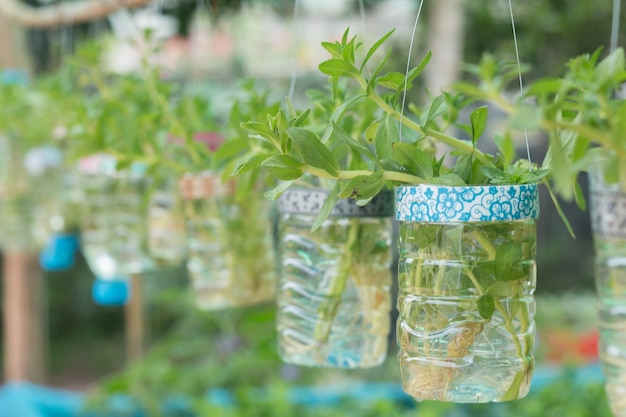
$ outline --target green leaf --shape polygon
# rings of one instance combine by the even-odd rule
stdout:
[[[471,154],[463,154],[457,158],[457,160],[455,164],[452,172],[460,177],[465,183],[469,183],[471,178],[473,165],[473,159]]]
[[[271,143],[273,143],[273,139],[275,136],[273,131],[265,124],[258,122],[245,122],[241,123],[241,127],[246,130],[259,137],[267,140]]]
[[[555,191],[567,201],[571,201],[573,197],[573,179],[569,169],[569,164],[567,156],[561,142],[553,135],[551,135],[549,149],[546,158],[549,162],[548,166],[545,168],[550,169]]]
[[[231,175],[236,176],[253,170],[261,166],[264,161],[271,156],[268,154],[258,154],[254,153],[256,154],[252,154],[235,168]]]
[[[495,310],[495,305],[493,296],[485,294],[479,298],[477,302],[478,311],[481,317],[485,320],[490,320]]]
[[[384,75],[377,78],[376,83],[378,85],[389,89],[393,91],[398,91],[404,88],[405,77],[404,74],[397,72],[389,72]]]
[[[319,66],[319,70],[323,73],[330,76],[335,77],[351,77],[359,75],[359,70],[352,64],[344,60],[338,59],[331,59],[321,63]]]
[[[321,42],[322,47],[327,51],[334,57],[336,58],[341,57],[341,47],[342,46],[337,43],[329,42],[323,41],[325,42]]]
[[[522,259],[523,254],[522,243],[515,241],[509,241],[501,244],[497,246],[496,255],[496,261],[501,262],[512,262],[517,261]]]
[[[432,51],[428,51],[427,53],[417,66],[410,70],[407,77],[408,82],[410,82],[414,80],[417,76],[419,76],[424,69],[428,64],[432,56]]]
[[[380,159],[380,163],[382,167],[385,171],[393,171],[400,172],[404,171],[403,167],[394,159]]]
[[[317,230],[321,226],[331,213],[335,206],[337,202],[340,189],[340,183],[336,182],[333,188],[330,192],[314,221],[311,230],[313,232]]]
[[[432,167],[432,158],[415,146],[404,142],[395,142],[392,146],[393,154],[396,160],[402,165],[411,173],[416,175],[424,179],[428,179],[432,177],[433,172]]]
[[[503,297],[509,297],[513,296],[515,292],[512,286],[509,282],[503,281],[498,281],[493,284],[487,289],[486,293],[496,298]]]
[[[265,192],[264,197],[271,200],[275,200],[294,183],[294,179],[290,181],[285,181],[281,182],[274,188]]]
[[[360,200],[365,200],[370,199],[380,192],[384,185],[383,174],[382,170],[367,176],[359,176],[352,179],[346,184],[340,192],[338,198],[354,198]]]
[[[514,142],[512,138],[509,134],[503,135],[499,133],[494,133],[494,141],[499,151],[502,156],[504,166],[509,166],[516,158],[515,146]]]
[[[429,103],[426,110],[423,114],[421,123],[423,131],[426,131],[431,122],[437,117],[445,113],[447,108],[444,95],[438,95],[433,101]]]
[[[434,177],[428,182],[433,185],[456,186],[462,186],[467,185],[462,178],[457,175],[453,173],[448,173],[443,175]]]
[[[323,143],[327,143],[332,133],[333,127],[342,117],[347,110],[354,104],[367,96],[361,94],[353,97],[349,99],[343,103],[333,111],[330,117],[330,124],[327,128],[321,140]]]
[[[302,168],[304,164],[296,159],[288,155],[275,155],[263,161],[262,166],[278,179],[282,181],[296,180],[304,174]]]
[[[328,148],[324,145],[316,135],[307,129],[296,127],[291,127],[287,129],[287,133],[295,145],[300,151],[305,163],[315,168],[323,170],[332,177],[338,177],[339,173],[339,164]]]
[[[214,155],[215,160],[220,161],[227,160],[232,158],[242,152],[248,150],[249,146],[249,140],[246,138],[237,138],[225,141],[215,152]]]
[[[376,143],[376,139],[378,130],[380,125],[381,125],[381,121],[379,120],[375,120],[366,128],[365,133],[364,131],[366,141],[370,143]]]
[[[471,128],[471,139],[475,147],[477,141],[483,133],[485,129],[487,124],[488,114],[488,110],[487,106],[483,106],[476,109],[472,112],[470,116]]]
[[[331,126],[333,134],[334,134],[343,142],[350,147],[355,150],[359,153],[369,158],[375,162],[376,158],[372,152],[365,146],[360,143],[351,136],[335,123],[333,122]]]
[[[371,75],[370,79],[367,86],[367,92],[369,92],[375,88],[378,75],[380,73],[391,56],[392,48],[389,48],[385,56],[379,63]]]
[[[492,182],[497,181],[495,182],[503,183],[510,182],[510,176],[507,175],[507,173],[497,168],[493,167],[486,166],[482,166],[481,170],[486,177],[489,178]]]
[[[299,115],[294,119],[289,121],[289,125],[297,127],[301,126],[308,117],[310,113],[310,109],[307,109]]]
[[[393,152],[392,144],[399,138],[399,134],[398,125],[395,119],[392,115],[387,115],[379,128],[376,135],[375,144],[376,154],[379,159],[387,159],[392,158]]]
[[[377,41],[368,51],[360,67],[361,73],[365,67],[366,63],[367,64],[374,54],[390,36],[394,33],[395,29],[393,29],[390,31]]]

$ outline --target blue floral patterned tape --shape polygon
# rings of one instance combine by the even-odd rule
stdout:
[[[396,215],[397,220],[411,222],[484,222],[535,219],[539,216],[539,202],[537,184],[532,184],[520,185],[464,186],[435,186],[431,185],[401,186],[396,189],[397,204]]]

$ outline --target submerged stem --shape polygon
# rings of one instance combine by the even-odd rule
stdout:
[[[318,313],[314,335],[314,339],[316,343],[321,344],[327,343],[330,335],[332,326],[342,299],[342,295],[345,289],[353,259],[354,251],[354,246],[357,241],[359,233],[359,220],[353,217],[350,222],[347,239],[340,257],[336,273],[330,285],[330,290],[327,296],[327,301],[321,304]]]

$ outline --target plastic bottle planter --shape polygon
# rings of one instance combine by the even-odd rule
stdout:
[[[616,417],[626,417],[626,185],[618,183],[612,184],[605,183],[602,171],[598,169],[590,172],[591,222],[595,252],[595,269],[596,291],[598,299],[598,325],[600,334],[599,355],[602,368],[607,380],[606,391],[610,406]]]
[[[22,155],[15,148],[12,143],[13,139],[5,135],[0,135],[0,248],[6,251],[13,251],[34,250],[36,245],[30,229],[32,221],[32,204],[30,190],[31,185],[22,162]]]
[[[41,249],[40,256],[40,264],[44,270],[59,271],[68,269],[73,266],[78,245],[78,219],[79,207],[77,197],[76,172],[67,168],[63,163],[63,156],[59,149],[51,146],[42,146],[28,151],[24,159],[24,164],[33,184],[31,191],[33,203],[31,229],[37,245]]]
[[[399,279],[397,341],[400,348],[398,356],[404,390],[417,400],[434,400],[467,403],[514,400],[527,395],[534,367],[533,355],[536,271],[536,219],[539,212],[537,185],[501,186],[469,186],[463,187],[409,186],[397,188],[397,218],[400,222],[399,237]]]
[[[235,182],[222,183],[219,176],[209,173],[185,176],[179,180],[179,187],[186,223],[187,239],[187,267],[192,283],[197,307],[206,310],[214,310],[251,305],[273,299],[275,292],[274,254],[269,211],[270,203],[262,197],[262,192],[247,196],[245,201],[239,203],[235,198]]]
[[[152,192],[148,209],[147,230],[147,246],[150,256],[159,266],[178,265],[182,263],[186,255],[186,241],[185,224],[176,186],[172,183],[167,183],[161,185],[158,189]]]
[[[97,155],[80,161],[81,175],[79,181],[84,194],[84,204],[81,219],[81,243],[84,256],[94,275],[101,279],[106,279],[144,272],[154,266],[145,249],[147,215],[147,206],[145,199],[148,182],[139,165],[136,168],[139,172],[127,171],[118,172],[115,168],[115,160],[105,155]]]
[[[339,200],[329,217],[317,231],[311,233],[311,227],[327,196],[327,191],[307,189],[290,189],[279,198],[279,277],[277,325],[279,353],[285,362],[306,366],[352,368],[377,366],[386,358],[390,326],[391,242],[392,233],[393,193],[382,193],[364,207],[356,206],[355,200]]]

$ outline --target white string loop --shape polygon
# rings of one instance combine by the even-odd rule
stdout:
[[[401,107],[399,133],[399,141],[402,142],[403,121],[404,117],[404,111],[406,103],[406,99],[408,86],[408,74],[410,69],[410,65],[411,59],[417,28],[420,18],[424,2],[424,0],[421,0],[418,9],[417,14],[413,28],[408,54],[404,83],[404,88]]]
[[[617,50],[620,27],[621,5],[621,0],[613,0],[612,24],[611,29],[610,52],[613,52],[616,48]]]
[[[510,13],[511,23],[514,42],[519,82],[521,101],[522,99],[522,106],[525,106],[525,98],[523,84],[521,65],[518,43],[513,9],[512,4],[512,0],[508,0]],[[525,141],[528,161],[529,163],[529,169],[532,170],[532,165],[528,133],[527,129],[524,128]]]
[[[296,84],[298,73],[297,69],[298,61],[298,57],[299,49],[298,51],[299,37],[298,22],[299,18],[300,0],[295,0],[294,7],[292,25],[293,23],[293,54],[291,74],[291,78],[288,93],[288,97],[290,102],[292,102],[294,98]]]

